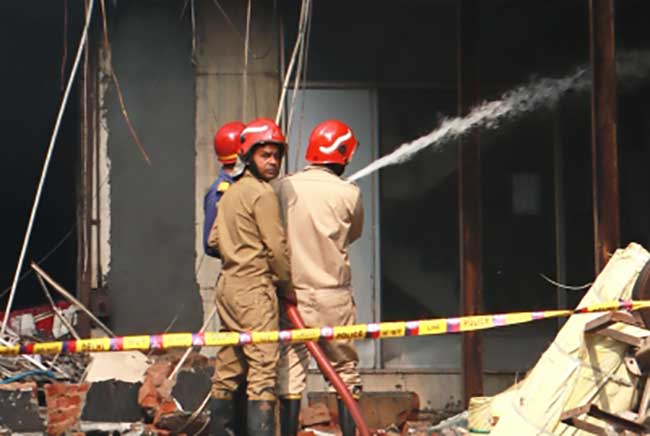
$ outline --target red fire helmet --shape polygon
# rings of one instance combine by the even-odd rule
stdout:
[[[238,151],[239,154],[245,161],[255,146],[259,145],[270,144],[279,145],[284,153],[286,145],[286,139],[279,126],[273,120],[266,118],[259,118],[248,123],[242,131],[240,137],[240,147]]]
[[[356,149],[358,142],[350,127],[338,120],[327,120],[317,125],[313,130],[310,136],[306,156],[306,160],[311,163],[322,164],[336,164],[347,165],[351,159]]]
[[[240,146],[240,139],[241,133],[245,126],[242,122],[237,121],[233,121],[225,124],[218,129],[214,137],[214,149],[218,159],[223,164],[233,164],[236,162],[237,152]]]

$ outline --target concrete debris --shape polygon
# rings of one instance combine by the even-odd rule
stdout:
[[[82,413],[82,420],[96,422],[137,422],[143,420],[144,416],[138,402],[138,393],[142,383],[130,383],[117,380],[109,380],[100,382],[91,383],[87,394],[86,403]]]
[[[0,425],[12,433],[44,432],[44,423],[38,412],[37,390],[34,382],[28,383],[17,383],[0,385]]]
[[[88,366],[85,381],[90,382],[94,382],[110,380],[118,380],[131,383],[142,383],[144,380],[144,376],[151,363],[143,353],[139,351],[121,351],[123,352],[101,353],[91,353],[92,360]]]
[[[303,426],[309,426],[321,424],[329,424],[331,421],[331,417],[330,412],[326,404],[322,403],[317,403],[312,406],[310,406],[301,410],[301,421]]]
[[[419,399],[416,393],[412,392],[396,391],[392,392],[363,392],[359,401],[359,405],[362,413],[366,420],[367,424],[370,428],[379,429],[387,428],[392,425],[396,425],[401,428],[407,420],[412,419],[417,415],[419,408]],[[336,394],[332,392],[312,392],[308,394],[308,402],[310,406],[321,403],[326,405],[331,416],[335,417],[334,421],[338,423],[338,411],[337,407]]]

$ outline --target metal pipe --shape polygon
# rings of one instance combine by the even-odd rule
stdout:
[[[5,311],[5,315],[0,332],[0,336],[4,335],[9,317],[22,267],[31,235],[36,214],[39,204],[52,155],[67,102],[76,74],[87,37],[94,3],[94,0],[90,0],[85,19],[85,23],[73,66],[68,81],[57,116],[39,181],[22,246],[13,281],[11,290]]]
[[[461,298],[461,312],[465,315],[475,315],[481,312],[482,300],[481,207],[480,148],[478,134],[472,134],[458,144],[458,189],[459,251]],[[458,49],[457,56],[458,74],[457,107],[459,116],[465,116],[479,99],[478,1],[474,0],[460,0],[458,8]],[[482,338],[480,332],[466,332],[462,338],[462,373],[464,402],[467,407],[471,397],[483,395],[483,367]]]
[[[590,20],[590,49],[593,74],[591,104],[592,126],[592,187],[594,234],[594,262],[596,275],[602,270],[611,255],[620,245],[617,136],[616,71],[614,18],[614,0],[590,0],[589,6]]]
[[[84,312],[106,333],[112,337],[117,336],[88,309],[70,293],[55,281],[44,271],[37,265],[33,261],[31,264],[31,268],[47,282],[58,292]]]
[[[183,355],[173,370],[167,378],[168,380],[172,380],[176,375],[182,366],[189,356],[193,348],[194,347],[188,347]],[[216,304],[215,304],[209,316],[207,317],[198,333],[203,333],[206,329],[216,314],[217,312],[217,308]]]
[[[320,347],[316,342],[305,342],[305,345],[316,361],[319,367],[335,389],[350,412],[356,425],[359,436],[370,436],[369,431],[357,403],[348,389],[331,365]],[[305,328],[305,325],[295,305],[285,300],[284,306],[287,316],[295,328]]]

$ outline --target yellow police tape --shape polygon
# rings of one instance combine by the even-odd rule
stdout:
[[[162,349],[214,346],[246,345],[254,343],[298,342],[347,339],[358,340],[448,334],[482,330],[530,322],[538,320],[563,317],[579,314],[625,310],[632,311],[643,309],[650,309],[650,301],[614,301],[580,308],[573,310],[559,310],[466,316],[462,317],[362,324],[341,326],[274,331],[250,332],[241,332],[170,333],[157,335],[146,335],[74,340],[40,343],[26,343],[0,347],[0,355],[72,353]]]

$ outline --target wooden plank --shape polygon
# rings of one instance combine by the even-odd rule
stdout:
[[[588,322],[585,326],[584,331],[586,333],[594,333],[601,329],[608,327],[615,323],[620,322],[626,324],[637,326],[639,325],[637,320],[635,319],[633,315],[628,312],[609,312],[593,320]]]
[[[602,410],[594,404],[591,404],[588,414],[593,417],[611,424],[619,428],[636,432],[641,433],[645,433],[649,430],[646,427],[636,422],[626,419],[622,417]]]
[[[642,346],[645,342],[644,338],[642,338],[620,331],[610,328],[604,328],[606,329],[598,330],[597,334],[614,339],[615,340],[629,345],[634,347],[638,347]]]

